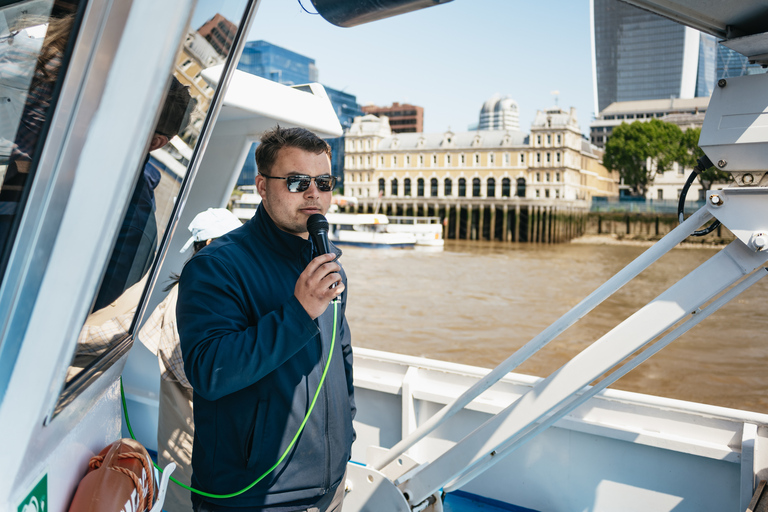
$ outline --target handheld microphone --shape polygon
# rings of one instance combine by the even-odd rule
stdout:
[[[331,252],[330,246],[328,238],[329,223],[323,215],[318,213],[310,216],[307,221],[307,228],[318,255],[322,255]]]
[[[317,252],[320,255],[326,254],[331,252],[328,236],[329,224],[326,218],[321,214],[312,214],[307,221],[307,229]],[[334,282],[331,288],[335,288],[338,284]],[[333,301],[339,301],[339,297],[336,297]]]

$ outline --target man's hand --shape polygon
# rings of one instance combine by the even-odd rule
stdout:
[[[339,273],[340,265],[334,261],[336,254],[328,253],[313,259],[301,274],[295,286],[294,294],[300,303],[313,320],[322,314],[332,300],[343,292],[345,288]],[[332,287],[336,282],[337,286]]]

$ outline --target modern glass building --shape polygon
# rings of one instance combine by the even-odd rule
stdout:
[[[313,59],[262,40],[246,42],[237,69],[286,85],[295,85],[318,81],[318,70]],[[343,129],[350,127],[355,116],[361,116],[362,112],[354,95],[324,86]],[[332,148],[332,171],[339,179],[340,185],[343,186],[343,174],[344,148],[343,137],[327,140]],[[254,155],[256,144],[253,144],[250,150],[237,185],[253,185],[256,173]]]
[[[654,14],[616,0],[591,0],[593,83],[596,112],[600,112],[613,102],[671,98],[690,98],[710,95],[716,78],[715,61],[716,42],[713,37]]]
[[[717,78],[728,78],[746,75],[765,73],[766,69],[762,68],[759,64],[750,64],[747,57],[736,52],[722,45],[718,45],[717,50],[716,70]]]

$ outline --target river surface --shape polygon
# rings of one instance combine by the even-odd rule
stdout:
[[[577,244],[540,245],[447,241],[444,252],[431,252],[343,247],[342,263],[348,275],[350,300],[347,311],[355,346],[376,349],[489,368],[494,368],[648,248],[634,245]],[[768,320],[762,312],[768,302],[768,278],[762,280],[614,384],[613,388],[722,406],[768,413]],[[718,248],[675,248],[514,371],[545,377],[714,254]]]

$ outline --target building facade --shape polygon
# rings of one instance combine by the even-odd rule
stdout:
[[[713,37],[657,15],[617,0],[590,0],[592,29],[593,93],[597,113],[603,110],[613,103],[639,100],[700,97],[711,95],[716,77],[716,44]]]
[[[357,118],[346,134],[345,149],[345,194],[360,198],[427,198],[460,200],[466,198],[513,200],[591,201],[592,196],[617,196],[619,183],[617,173],[610,173],[601,164],[601,152],[589,144],[581,135],[574,108],[568,112],[556,107],[537,112],[530,134],[514,130],[482,130],[466,132],[420,133],[392,133],[385,118],[368,115]]]
[[[216,13],[212,18],[205,23],[198,29],[198,33],[209,42],[214,49],[221,55],[226,55],[230,52],[233,41],[237,31],[237,25],[230,21],[220,14]]]
[[[520,130],[519,115],[519,108],[517,103],[508,96],[495,95],[486,101],[481,108],[477,130]]]
[[[395,101],[391,106],[383,107],[372,105],[367,105],[362,107],[362,112],[366,114],[372,114],[379,117],[384,116],[388,117],[389,121],[389,126],[393,133],[414,133],[423,131],[423,123],[424,113],[422,107],[409,104],[401,104]]]

